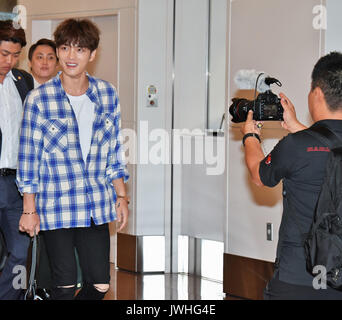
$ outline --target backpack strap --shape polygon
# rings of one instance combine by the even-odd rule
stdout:
[[[341,147],[342,147],[342,140],[332,131],[327,127],[320,124],[319,125],[310,127],[309,129],[305,131],[307,133],[316,138],[324,144],[328,146],[331,150]]]

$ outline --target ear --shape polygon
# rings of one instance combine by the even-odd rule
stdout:
[[[317,86],[313,91],[314,95],[321,100],[323,99],[325,100],[324,94],[321,88]]]
[[[96,55],[96,49],[92,51],[90,55],[89,62],[91,62],[95,59]]]

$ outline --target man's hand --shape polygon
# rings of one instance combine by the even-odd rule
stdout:
[[[114,186],[117,196],[116,202],[115,206],[117,215],[117,220],[120,224],[120,228],[116,231],[118,232],[122,231],[127,225],[128,223],[128,214],[129,216],[128,204],[129,200],[127,198],[126,188],[122,177],[118,179],[116,179],[112,182]]]
[[[283,116],[284,120],[281,124],[283,128],[287,130],[291,133],[293,133],[306,129],[307,127],[300,123],[297,119],[295,110],[294,106],[290,100],[282,93],[279,94],[279,95],[281,99],[281,104],[284,110]]]
[[[118,230],[116,231],[119,232],[121,231],[127,226],[128,222],[128,214],[129,216],[128,204],[126,200],[121,198],[117,198],[116,205],[117,220],[120,224],[120,226]]]
[[[253,119],[253,112],[251,109],[248,113],[247,118],[241,129],[242,134],[244,135],[248,133],[255,133],[260,135],[261,132],[262,122],[258,122],[258,123],[254,120]]]
[[[34,235],[34,231],[37,235],[39,233],[40,229],[40,219],[37,213],[33,214],[22,214],[22,215],[19,222],[19,230],[22,232],[27,232],[32,238]]]

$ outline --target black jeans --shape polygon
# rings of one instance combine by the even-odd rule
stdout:
[[[46,247],[52,270],[53,286],[54,288],[66,286],[76,285],[77,279],[77,268],[74,248],[76,248],[82,273],[82,278],[85,285],[100,284],[108,284],[110,280],[109,251],[110,247],[110,241],[108,224],[96,225],[92,221],[90,227],[82,228],[58,229],[54,230],[44,231],[44,235]]]

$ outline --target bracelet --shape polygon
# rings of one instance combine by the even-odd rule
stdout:
[[[259,140],[259,143],[261,143],[261,140],[259,134],[255,133],[248,133],[244,135],[242,140],[243,144],[244,147],[245,145],[245,140],[250,137],[253,137]]]
[[[130,202],[130,200],[128,196],[127,195],[123,196],[117,195],[117,199],[122,199],[126,201],[128,205]]]
[[[37,212],[35,211],[33,212],[24,212],[21,214],[30,215],[37,214]]]

